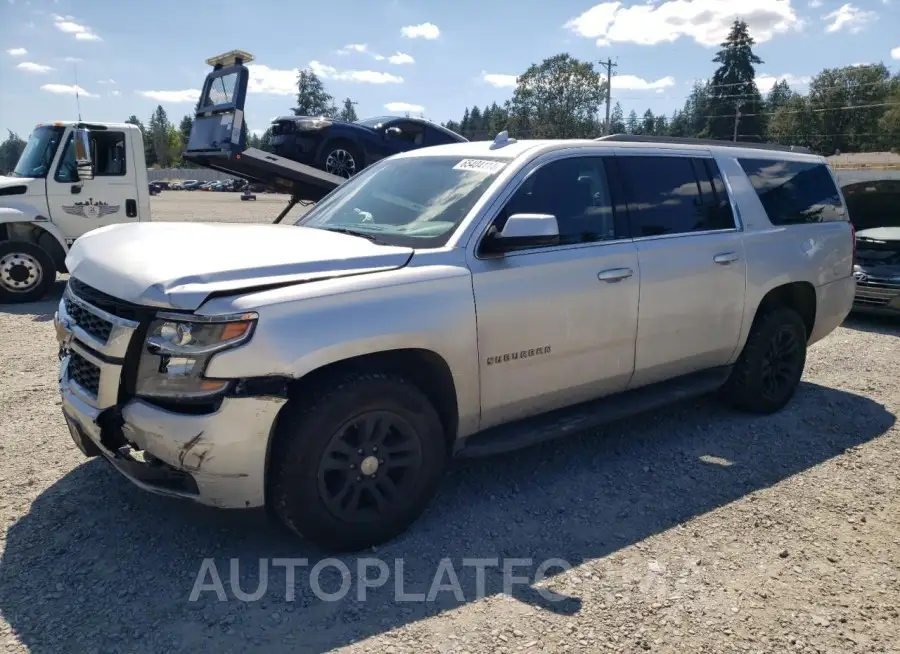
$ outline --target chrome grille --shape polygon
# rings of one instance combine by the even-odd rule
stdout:
[[[900,283],[891,281],[866,279],[857,281],[854,303],[861,306],[882,306],[887,304],[900,295]]]
[[[113,327],[112,323],[100,317],[89,311],[75,301],[70,297],[64,298],[66,312],[74,321],[76,325],[88,333],[102,343],[107,343]]]
[[[98,395],[100,383],[100,368],[86,359],[76,352],[72,352],[67,371],[68,378],[77,384],[95,397]]]

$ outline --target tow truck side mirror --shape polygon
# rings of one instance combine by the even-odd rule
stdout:
[[[91,180],[94,177],[93,164],[90,153],[90,133],[88,129],[84,128],[76,128],[74,135],[74,140],[76,167],[78,175],[80,180],[85,181]]]

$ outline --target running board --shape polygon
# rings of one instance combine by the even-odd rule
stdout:
[[[712,393],[719,389],[729,377],[732,367],[724,366],[649,385],[510,423],[491,428],[468,437],[460,443],[455,455],[461,458],[472,458],[506,453],[565,436],[590,430],[617,420],[630,417],[684,400]]]

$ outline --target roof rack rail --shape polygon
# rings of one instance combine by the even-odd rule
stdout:
[[[722,140],[687,137],[656,136],[628,134],[621,133],[604,136],[594,139],[600,141],[632,142],[651,143],[664,143],[680,145],[699,145],[742,148],[813,154],[809,148],[802,146],[784,145],[772,143],[740,142]]]

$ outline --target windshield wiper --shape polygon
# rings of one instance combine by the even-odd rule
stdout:
[[[374,235],[363,231],[342,227],[322,227],[323,230],[335,232],[359,237],[364,238],[376,244],[386,244],[385,242],[380,240]]]

